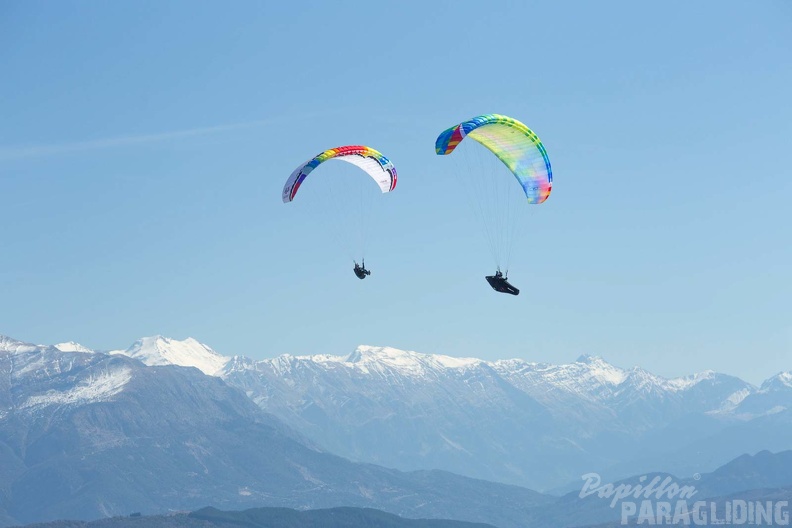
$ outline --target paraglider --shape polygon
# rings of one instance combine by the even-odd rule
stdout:
[[[536,134],[520,121],[503,115],[495,114],[479,116],[454,126],[444,131],[438,136],[435,146],[437,155],[450,155],[464,139],[469,137],[486,148],[502,162],[518,182],[529,204],[535,205],[543,203],[549,197],[552,187],[552,170],[546,150]],[[508,260],[511,250],[511,240],[505,240],[512,229],[508,215],[505,220],[502,216],[494,223],[487,213],[481,212],[483,222],[491,222],[495,225],[485,225],[485,231],[498,267],[495,275],[484,277],[495,291],[517,295],[520,291],[511,285],[500,271],[504,249]],[[496,192],[494,198],[488,200],[496,205],[491,216],[509,214],[508,208],[501,205],[505,197]],[[475,192],[474,199],[479,200],[478,209],[483,212],[486,197],[482,197],[483,192]],[[479,181],[484,175],[476,174],[471,177]],[[508,200],[511,190],[504,193]],[[508,271],[508,262],[504,263]],[[490,184],[484,181],[485,186]]]
[[[377,185],[383,194],[395,190],[397,182],[397,172],[392,162],[386,157],[375,149],[360,145],[349,145],[326,150],[297,167],[288,178],[282,190],[282,199],[285,204],[294,200],[299,189],[306,179],[318,166],[326,161],[334,159],[347,162],[363,170]],[[349,252],[363,253],[365,246],[365,235],[368,223],[366,217],[367,209],[364,205],[364,194],[368,195],[368,190],[361,187],[359,201],[355,203],[344,204],[345,207],[338,206],[339,213],[345,213],[354,216],[354,225],[347,229],[356,231],[357,237],[342,232],[340,238],[358,238],[358,246]],[[364,260],[360,259],[363,265],[358,265],[355,258],[354,263],[354,274],[362,280],[372,273],[365,268]],[[344,197],[340,196],[333,199]]]
[[[354,266],[354,272],[356,276],[360,279],[364,279],[372,273],[365,268],[365,261],[363,261],[362,266],[356,263],[355,261]]]
[[[490,285],[496,292],[507,293],[514,295],[519,295],[519,290],[513,286],[508,282],[508,277],[505,277],[498,268],[494,276],[486,276],[485,278]]]

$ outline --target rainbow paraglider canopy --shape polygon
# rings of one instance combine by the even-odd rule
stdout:
[[[436,141],[436,154],[441,155],[450,154],[464,138],[469,137],[483,145],[502,161],[513,174],[522,187],[530,204],[541,204],[549,197],[552,187],[552,170],[546,150],[536,134],[520,121],[503,115],[495,114],[488,114],[473,118],[450,128],[441,133]]]
[[[329,149],[312,158],[299,166],[288,178],[282,192],[282,198],[284,203],[292,202],[300,186],[307,176],[320,164],[331,159],[336,159],[356,165],[373,178],[384,194],[395,189],[397,181],[397,173],[392,162],[378,151],[370,147],[358,145],[350,145]]]

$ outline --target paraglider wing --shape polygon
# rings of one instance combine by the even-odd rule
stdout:
[[[500,159],[514,175],[524,190],[529,203],[540,204],[549,197],[552,187],[552,170],[546,151],[536,134],[521,122],[509,117],[497,114],[488,114],[479,116],[448,129],[441,133],[436,141],[436,154],[441,155],[450,154],[464,138],[469,137],[482,144]]]
[[[351,145],[330,149],[325,151],[301,165],[290,175],[283,189],[282,196],[283,202],[287,203],[293,200],[300,186],[307,176],[320,164],[331,159],[336,159],[356,165],[373,178],[383,193],[390,192],[395,188],[397,181],[397,174],[394,166],[391,161],[379,152],[367,146]]]

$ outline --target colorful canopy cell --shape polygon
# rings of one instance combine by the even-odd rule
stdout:
[[[546,150],[535,133],[518,120],[498,114],[488,114],[476,117],[446,130],[440,134],[436,141],[436,154],[441,155],[450,154],[465,137],[470,137],[483,145],[500,159],[514,175],[522,187],[530,204],[540,204],[549,197],[552,187],[552,170]]]
[[[283,202],[287,203],[293,200],[300,186],[305,179],[317,166],[326,161],[332,159],[342,160],[357,166],[362,169],[373,178],[384,194],[395,189],[397,181],[397,172],[392,162],[378,151],[366,146],[350,145],[326,150],[298,167],[289,177],[283,189],[282,196]]]

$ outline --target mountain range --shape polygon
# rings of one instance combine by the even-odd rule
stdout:
[[[703,474],[744,453],[789,449],[791,388],[788,374],[779,374],[757,388],[736,378],[709,372],[669,381],[639,369],[624,370],[587,355],[568,365],[545,365],[516,360],[494,362],[415,353],[380,347],[360,347],[348,356],[286,356],[258,361],[243,357],[225,357],[194,340],[178,341],[160,337],[143,338],[125,350],[94,351],[75,343],[35,345],[0,336],[0,525],[67,518],[90,519],[138,511],[153,513],[210,506],[224,508],[275,506],[301,509],[346,506],[376,508],[408,517],[456,519],[505,527],[597,521],[596,511],[575,500],[582,474],[598,470],[604,480],[681,466]],[[768,461],[757,455],[743,462],[754,469],[733,472],[738,483],[719,492],[783,483],[784,477],[762,481],[775,471],[792,475],[792,462],[783,457]],[[512,485],[459,476],[438,468],[503,482],[534,481],[543,489],[560,483],[561,498]],[[739,475],[760,475],[749,482]]]
[[[712,506],[716,508],[721,519],[729,508],[725,502],[761,503],[765,511],[773,514],[772,525],[784,525],[784,516],[789,514],[789,506],[792,501],[792,451],[774,454],[763,450],[755,456],[743,455],[713,472],[688,479],[679,479],[670,474],[650,473],[611,483],[598,482],[598,486],[605,494],[575,491],[535,506],[520,525],[526,528],[553,527],[612,527],[624,525],[622,501],[634,504],[650,502],[650,512],[659,512],[661,503],[676,505],[681,500],[687,504],[687,511],[693,511],[697,502],[704,503],[703,513],[712,520]],[[63,521],[31,525],[27,528],[123,528],[141,525],[168,528],[229,528],[234,526],[261,527],[321,527],[360,528],[364,527],[484,528],[492,525],[449,520],[409,519],[377,510],[349,507],[300,511],[284,508],[258,508],[241,511],[222,511],[211,507],[192,512],[180,512],[141,517],[139,513],[87,522]],[[608,491],[624,486],[648,485],[653,479],[670,485],[655,488],[668,490],[674,485],[687,489],[684,496],[656,492],[614,500]],[[672,524],[657,518],[640,520],[634,513],[625,520],[627,525]],[[705,525],[733,525],[721,522],[704,522]]]
[[[220,508],[275,506],[305,509],[341,506],[373,507],[408,517],[444,518],[495,523],[502,527],[519,526],[531,508],[548,500],[544,495],[522,488],[471,479],[440,471],[403,472],[368,464],[357,464],[318,449],[271,414],[265,413],[241,391],[194,368],[175,366],[150,366],[122,354],[65,351],[53,346],[36,346],[0,336],[0,526],[60,519],[92,519],[138,512],[149,513],[197,509],[208,505]]]
[[[194,367],[244,391],[255,403],[322,448],[353,460],[406,470],[437,468],[472,477],[558,492],[576,486],[580,475],[594,470],[612,479],[658,469],[685,476],[709,471],[742,454],[767,449],[778,451],[792,448],[792,372],[780,373],[757,387],[735,377],[710,371],[668,380],[637,367],[626,369],[611,365],[602,358],[584,355],[571,364],[553,365],[516,359],[493,361],[425,354],[386,347],[361,346],[347,356],[318,355],[302,356],[285,355],[259,361],[243,356],[226,357],[192,339],[179,341],[157,336],[141,339],[127,349],[111,353],[128,355],[150,365],[175,364]]]

